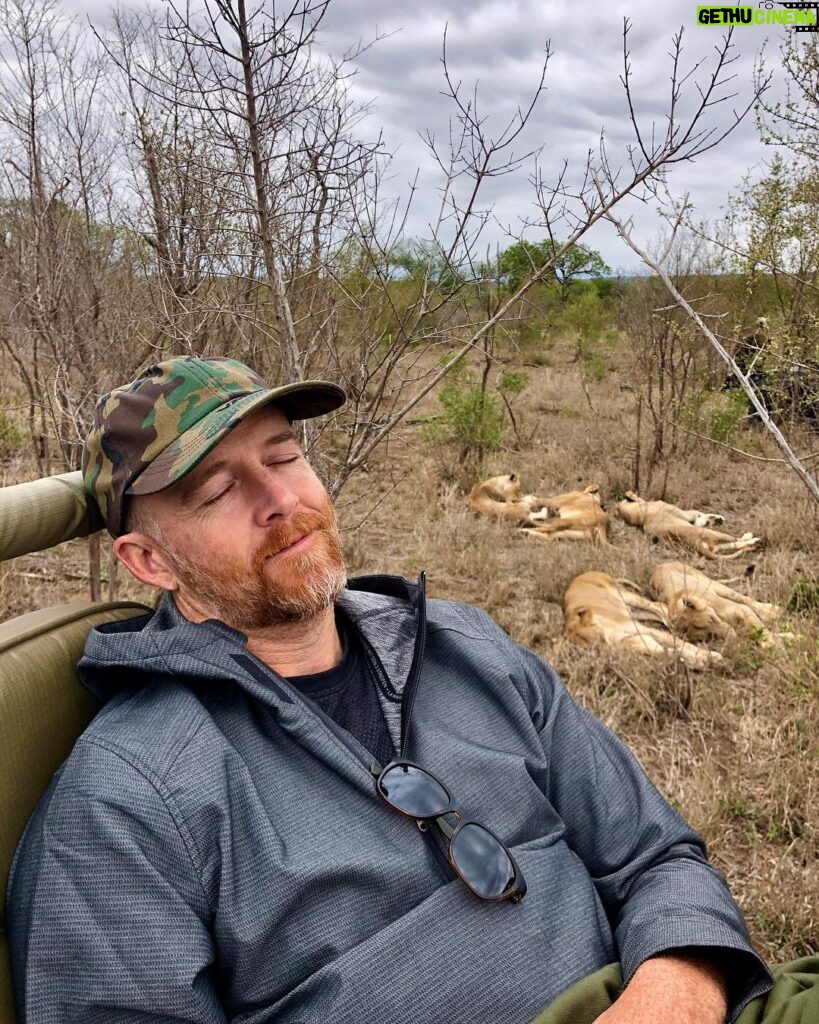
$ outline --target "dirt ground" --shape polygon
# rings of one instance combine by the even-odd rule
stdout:
[[[797,608],[786,615],[794,640],[767,648],[749,639],[712,644],[727,657],[724,667],[695,673],[676,663],[608,650],[585,650],[562,640],[561,596],[574,575],[595,568],[646,586],[653,565],[681,555],[614,519],[608,548],[578,542],[550,543],[522,535],[511,525],[477,519],[464,498],[473,481],[456,445],[433,443],[423,422],[401,428],[339,496],[338,508],[351,575],[383,571],[412,577],[426,569],[430,595],[473,602],[488,610],[513,637],[555,664],[576,699],[606,721],[632,748],[661,790],[705,837],[714,863],[726,874],[760,952],[774,962],[819,952],[819,587],[817,510],[770,440],[752,426],[739,426],[728,447],[698,440],[667,467],[666,499],[721,514],[730,533],[752,531],[768,540],[762,554],[716,566],[693,554],[684,560],[715,577],[743,576],[737,587],[759,599]],[[528,383],[516,403],[517,434],[506,431],[507,448],[487,456],[484,474],[517,471],[527,491],[552,494],[597,482],[605,503],[632,486],[635,455],[634,404],[623,350],[613,342],[598,380],[584,375],[569,345],[555,347],[550,366],[522,365]],[[9,616],[47,604],[87,596],[87,542],[79,541],[4,565],[0,574],[0,604]],[[819,437],[795,432],[790,439],[800,453],[819,451]],[[3,483],[27,478],[23,460],[6,465]],[[121,595],[152,600],[154,596],[122,579]],[[417,418],[436,416],[441,407],[432,395]],[[648,496],[658,496],[659,475]]]

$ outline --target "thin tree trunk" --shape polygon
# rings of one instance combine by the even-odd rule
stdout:
[[[268,282],[273,291],[277,318],[280,331],[280,346],[282,369],[282,383],[289,383],[302,378],[303,370],[293,319],[283,279],[273,247],[269,197],[263,162],[258,119],[256,86],[252,63],[253,57],[249,42],[245,0],[238,0],[238,21],[243,72],[248,136],[254,182],[256,207],[255,212]]]
[[[108,555],[108,600],[112,602],[118,600],[118,568],[119,562],[112,548],[110,548]]]
[[[101,571],[100,548],[100,533],[94,533],[88,539],[89,573],[90,598],[92,602],[97,602],[101,600]]]

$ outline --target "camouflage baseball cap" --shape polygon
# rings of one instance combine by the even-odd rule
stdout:
[[[228,357],[201,358],[174,357],[149,367],[139,378],[102,396],[97,403],[94,422],[85,443],[82,462],[83,479],[90,506],[96,505],[111,536],[123,533],[124,498],[130,495],[156,493],[174,484],[194,468],[226,434],[254,410],[274,402],[290,421],[316,417],[340,407],[346,399],[345,391],[331,382],[309,380],[271,388],[247,366]]]

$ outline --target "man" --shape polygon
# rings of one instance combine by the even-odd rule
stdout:
[[[571,699],[549,665],[515,644],[478,608],[424,598],[424,584],[379,575],[347,584],[332,504],[300,448],[292,421],[329,412],[345,400],[335,385],[309,381],[271,390],[248,368],[232,360],[184,358],[167,360],[101,400],[83,459],[86,486],[114,539],[114,551],[137,579],[166,591],[156,614],[92,630],[78,673],[105,703],[42,799],[17,852],[10,885],[9,916],[18,1013],[32,1024],[184,1022],[430,1024],[435,1021],[526,1023],[572,984],[613,960],[623,965],[624,994],[597,1019],[603,1024],[720,1024],[771,985],[722,878],[707,863],[701,841],[656,792],[623,745]]]

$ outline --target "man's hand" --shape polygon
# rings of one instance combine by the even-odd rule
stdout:
[[[727,985],[724,973],[705,956],[681,952],[659,956],[645,961],[636,971],[630,982],[612,1006],[596,1019],[595,1024],[724,1024],[727,1012]]]

